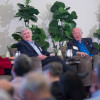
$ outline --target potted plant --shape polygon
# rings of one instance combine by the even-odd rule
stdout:
[[[17,6],[18,4],[19,9],[15,16],[15,17],[19,17],[19,20],[24,20],[25,24],[25,26],[30,28],[31,29],[33,34],[34,34],[32,39],[38,43],[41,47],[41,48],[46,49],[49,47],[49,43],[45,40],[49,37],[47,37],[44,30],[42,29],[44,28],[39,28],[38,26],[34,25],[31,26],[29,25],[30,21],[35,22],[37,22],[38,19],[37,16],[39,13],[38,9],[36,9],[32,6],[31,6],[28,4],[32,1],[28,0],[24,0],[26,1],[25,4],[18,3]],[[20,37],[20,32],[15,32],[17,33],[13,33],[12,36],[16,41],[17,42],[22,40],[21,35]],[[13,44],[12,43],[11,49],[13,48],[17,48],[17,43]],[[9,49],[11,48],[8,48],[11,52],[12,50]]]
[[[97,30],[96,31],[93,35],[94,37],[98,39],[98,42],[94,42],[95,47],[98,49],[98,50],[100,54],[100,42],[99,44],[100,36],[100,28]]]
[[[67,41],[73,38],[72,33],[73,28],[76,27],[76,23],[75,23],[74,19],[77,19],[77,16],[75,11],[73,11],[70,13],[69,11],[70,7],[66,7],[64,3],[62,2],[56,1],[51,8],[52,9],[50,9],[53,14],[52,20],[51,21],[49,25],[49,31],[53,44],[54,49],[57,54],[58,50],[58,47],[63,47],[64,45],[64,41],[66,45],[66,43]],[[59,45],[56,45],[57,42]]]

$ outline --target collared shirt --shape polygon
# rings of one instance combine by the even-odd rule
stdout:
[[[96,91],[95,93],[93,93],[92,97],[95,97],[100,96],[100,90]]]
[[[42,55],[42,54],[38,48],[34,43],[34,41],[30,42],[31,41],[25,41],[27,42],[32,46],[37,53],[38,55]]]
[[[91,55],[89,51],[83,41],[82,39],[80,44],[80,42],[76,40],[79,47],[80,51],[86,53],[90,56],[94,56],[95,55]],[[76,50],[75,55],[77,52]]]

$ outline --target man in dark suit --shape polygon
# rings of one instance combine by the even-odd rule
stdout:
[[[41,48],[36,42],[32,40],[32,33],[30,29],[28,28],[26,28],[22,30],[21,35],[23,39],[23,40],[18,43],[18,51],[19,51],[24,54],[28,55],[30,57],[38,57],[42,60],[45,60],[43,59],[47,58],[47,56],[50,56],[55,54],[50,54],[49,52],[42,49]]]
[[[80,59],[80,63],[79,70],[81,72],[87,72],[88,70],[89,74],[85,79],[83,79],[84,85],[85,86],[90,86],[92,83],[92,70],[93,72],[92,65],[92,58],[94,60],[95,57],[96,59],[96,54],[98,54],[98,50],[97,50],[92,42],[92,39],[90,38],[82,38],[82,34],[83,34],[82,30],[79,28],[74,28],[72,34],[73,32],[73,35],[74,39],[70,40],[67,45],[68,47],[68,49],[72,49],[73,51],[73,56],[74,54],[73,58],[75,58],[76,60],[76,58]]]
[[[97,54],[98,54],[98,50],[97,50],[92,42],[92,39],[90,38],[82,38],[82,34],[83,34],[81,29],[79,28],[75,28],[73,31],[73,33],[74,39],[68,42],[68,49],[73,49],[73,51],[74,55],[79,54],[83,57],[83,56],[88,55],[92,57]]]

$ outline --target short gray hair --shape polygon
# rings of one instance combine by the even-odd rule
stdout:
[[[47,80],[47,76],[46,78],[43,73],[35,72],[30,72],[27,76],[26,74],[26,78],[25,76],[24,78],[21,85],[21,92],[23,96],[24,94],[27,90],[32,92],[35,93],[36,93],[42,90],[46,90],[49,91],[49,88],[50,84],[48,83],[50,83],[48,79]]]
[[[43,71],[47,71],[48,70],[51,74],[53,77],[60,77],[63,71],[62,66],[63,65],[59,62],[55,62],[57,61],[53,62],[52,62],[48,64],[43,67]]]
[[[32,33],[31,29],[27,27],[25,29],[24,27],[21,31],[21,35],[22,35],[24,31],[28,29],[31,33]]]

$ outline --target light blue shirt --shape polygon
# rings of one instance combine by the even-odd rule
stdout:
[[[32,46],[37,53],[38,55],[42,55],[42,54],[38,48],[34,43],[34,41],[30,42],[31,41],[25,41],[27,42]],[[40,47],[40,49],[41,49],[41,48]]]
[[[100,90],[97,91],[91,96],[94,97],[100,96]]]
[[[80,44],[80,42],[76,40],[79,47],[80,51],[86,53],[90,56],[94,56],[95,55],[91,55],[89,51],[85,45],[82,39]],[[75,54],[75,56],[77,52],[76,50]]]

